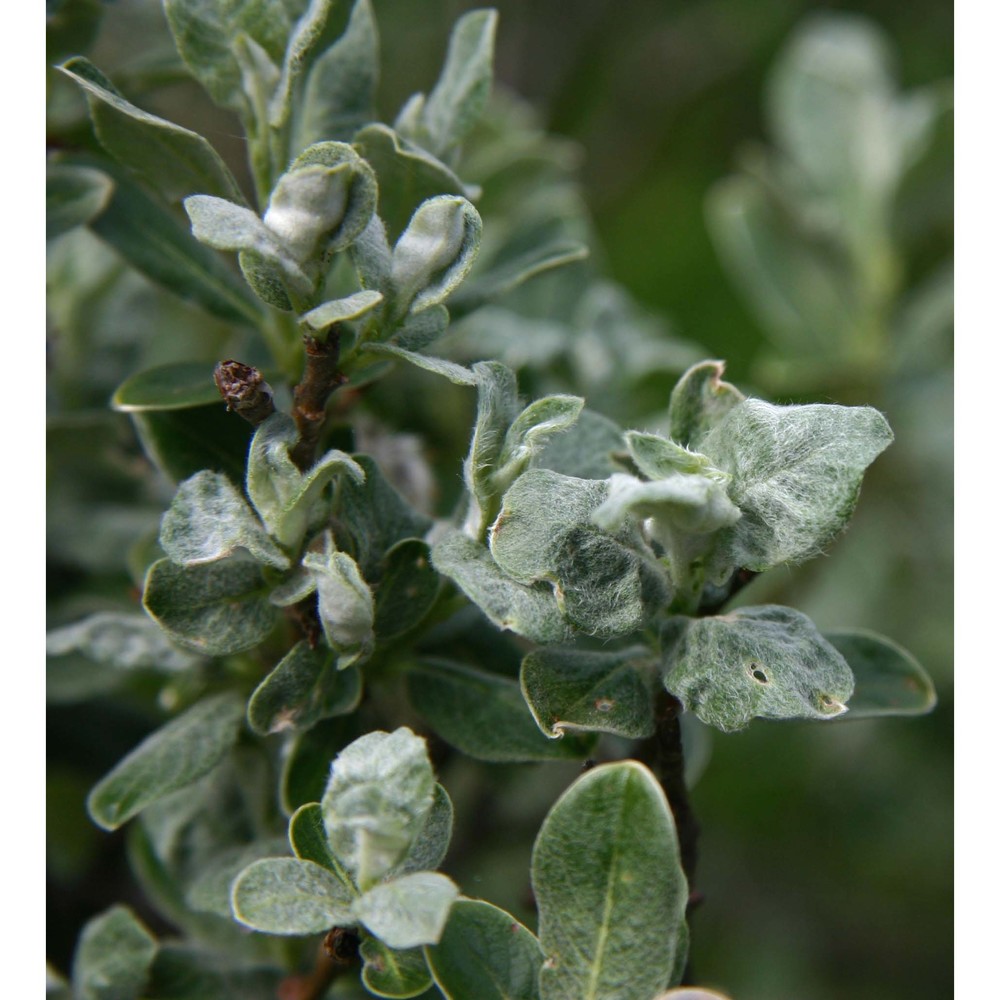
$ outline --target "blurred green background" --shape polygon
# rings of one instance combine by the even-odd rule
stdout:
[[[696,980],[744,1000],[935,1000],[952,995],[952,721],[951,436],[950,355],[937,348],[903,378],[896,369],[855,372],[852,380],[801,387],[797,399],[872,403],[887,412],[898,442],[869,474],[854,527],[816,563],[759,580],[746,591],[744,602],[784,601],[806,612],[822,627],[861,626],[877,629],[909,648],[926,665],[938,688],[940,706],[927,718],[822,725],[756,723],[746,733],[715,738],[710,762],[692,797],[702,828],[698,889],[706,896],[692,923],[692,962]],[[665,317],[674,333],[727,360],[730,380],[784,402],[793,390],[769,379],[760,362],[769,332],[721,263],[706,223],[706,198],[717,182],[733,172],[744,144],[769,140],[763,102],[768,73],[793,30],[817,9],[863,14],[884,31],[896,57],[895,75],[904,91],[949,79],[952,73],[952,7],[927,0],[816,4],[802,0],[578,0],[568,3],[499,0],[497,80],[533,103],[548,128],[579,143],[580,177],[598,238],[591,253],[643,306]],[[429,0],[375,0],[384,53],[380,111],[389,121],[409,92],[433,84],[453,19],[476,4]],[[893,222],[905,252],[904,287],[915,287],[951,257],[951,146],[946,127],[904,185]],[[157,2],[111,2],[90,53],[99,66],[125,76],[141,54],[146,74],[169,45]],[[131,744],[128,713],[109,727],[92,713],[83,727],[56,709],[49,730],[58,732],[50,794],[55,809],[78,807],[89,777],[58,764],[89,753],[102,731],[114,729],[123,745],[103,746],[89,766],[95,777]],[[178,121],[204,131],[235,166],[242,154],[233,123],[213,110],[189,83],[165,89],[162,99]],[[72,136],[83,105],[67,85],[52,83],[50,131],[60,144]],[[73,851],[113,857],[117,845],[92,830],[91,842],[60,838],[54,823],[49,854],[73,870]],[[81,919],[55,870],[52,918],[57,928]],[[528,855],[512,848],[506,855],[520,885]],[[120,899],[126,888],[102,884],[97,895]],[[618,411],[614,416],[640,426],[646,413]],[[503,833],[478,832],[503,854]],[[664,375],[657,408],[664,407],[671,383]],[[49,62],[68,54],[52,44]],[[87,878],[101,883],[99,863]],[[603,409],[599,392],[587,402]],[[66,951],[57,939],[54,959]]]

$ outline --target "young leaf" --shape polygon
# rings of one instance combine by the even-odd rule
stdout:
[[[592,741],[575,737],[559,741],[548,740],[538,731],[516,681],[442,659],[424,659],[417,662],[407,674],[409,698],[415,708],[444,740],[475,759],[497,762],[507,762],[581,758],[592,748]]]
[[[726,732],[742,729],[755,717],[778,719],[796,718],[829,719],[844,713],[855,683],[845,659],[804,614],[786,607],[769,605],[738,609],[724,616],[696,619],[676,617],[669,620],[663,630],[665,666],[664,685],[704,722]]]
[[[317,611],[328,642],[338,655],[337,668],[342,669],[368,658],[374,647],[374,598],[355,561],[347,554],[337,550],[328,531],[324,537],[323,552],[310,551],[304,558],[302,564],[315,578],[318,592]]]
[[[912,716],[925,714],[935,707],[937,699],[931,678],[911,654],[885,637],[867,631],[854,630],[824,633],[824,637],[845,659],[854,677],[855,685],[844,720],[887,716]]]
[[[633,525],[625,525],[613,534],[601,531],[591,520],[608,497],[608,484],[562,476],[547,470],[531,469],[524,473],[505,494],[501,511],[490,529],[490,550],[499,567],[510,577],[525,586],[543,581],[552,585],[557,603],[569,622],[585,633],[610,637],[635,631],[656,610],[669,602],[669,584]]]
[[[652,693],[655,670],[644,647],[631,647],[613,652],[597,652],[568,648],[544,648],[533,651],[523,661],[521,672],[521,688],[525,699],[540,729],[550,738],[559,738],[574,730],[607,732],[633,739],[647,738],[653,734],[654,724]]]
[[[728,493],[743,515],[730,530],[730,554],[736,565],[757,571],[816,555],[846,526],[856,503],[864,470],[891,443],[893,435],[881,413],[869,407],[847,407],[831,405],[778,406],[750,398],[730,411],[701,441],[701,449],[719,469],[731,475]]]
[[[203,699],[148,737],[95,786],[87,800],[88,811],[96,823],[107,830],[116,829],[148,806],[172,792],[189,785],[209,772],[219,763],[236,741],[243,713],[243,702],[232,692]]]
[[[539,937],[545,958],[540,975],[540,995],[543,1000],[637,1000],[652,997],[669,986],[688,898],[688,887],[681,867],[675,825],[663,791],[649,770],[634,760],[599,766],[580,777],[554,805],[537,836],[532,859],[532,883],[539,910]]]
[[[410,315],[394,335],[394,342],[406,350],[419,351],[435,341],[444,333],[450,323],[450,315],[448,309],[442,305],[433,306],[414,315]]]
[[[382,293],[370,290],[365,290],[343,298],[326,302],[300,317],[300,321],[315,330],[323,330],[335,323],[358,319],[380,305],[383,300]]]
[[[451,800],[446,790],[440,783],[435,784],[433,803],[425,818],[420,831],[414,839],[403,861],[390,873],[395,876],[418,871],[436,870],[446,857],[452,834],[454,810]]]
[[[721,380],[725,365],[720,361],[705,361],[688,369],[677,383],[671,394],[668,413],[669,439],[686,448],[698,448],[702,439],[728,412],[746,398],[735,386]]]
[[[327,931],[334,926],[354,924],[351,912],[352,898],[339,879],[325,868],[315,863],[294,858],[269,858],[255,862],[242,872],[232,886],[232,913],[240,923],[265,933],[287,935],[313,934]]]
[[[353,914],[378,938],[393,949],[404,949],[436,943],[440,938],[452,904],[458,895],[458,887],[446,876],[436,872],[425,871],[412,873],[375,886],[354,901]]]
[[[337,875],[351,894],[356,894],[355,890],[346,874],[331,853],[324,825],[322,808],[319,802],[311,802],[298,808],[290,819],[288,829],[288,839],[294,853],[299,859],[313,862],[322,866]]]
[[[212,854],[203,868],[186,889],[184,896],[187,905],[193,910],[203,913],[213,913],[228,919],[232,917],[231,898],[232,884],[241,872],[252,863],[262,859],[289,855],[287,839],[280,837],[267,837],[255,840],[248,844],[241,843]]]
[[[126,100],[103,74],[84,57],[75,57],[58,67],[87,93],[91,116],[98,139],[108,152],[124,166],[135,171],[168,201],[178,201],[190,194],[199,193],[214,195],[240,203],[245,201],[231,173],[216,151],[201,135],[140,109]]]
[[[94,168],[57,163],[46,163],[46,239],[51,240],[78,226],[85,224],[103,211],[110,199],[114,186],[113,182],[106,174]]]
[[[161,559],[150,568],[146,580],[143,599],[145,608],[172,640],[185,647],[210,656],[226,655],[254,647],[267,637],[275,623],[276,609],[266,600],[267,586],[259,565],[253,562],[230,559],[189,567],[179,566],[168,559]]]
[[[137,1000],[146,995],[144,991],[157,950],[157,941],[127,907],[118,905],[91,919],[83,929],[73,960],[73,997],[77,1000]]]
[[[252,730],[263,735],[294,729],[306,729],[319,720],[353,711],[361,701],[361,676],[354,666],[341,670],[337,670],[337,655],[323,644],[312,649],[306,641],[299,641],[255,690],[247,706],[247,719]]]
[[[452,32],[445,63],[440,78],[423,105],[419,141],[425,138],[427,147],[438,156],[445,156],[462,141],[481,116],[489,96],[493,72],[493,52],[497,15],[495,10],[486,9],[469,12],[457,21]]]
[[[176,563],[187,566],[215,561],[230,555],[238,548],[244,548],[259,562],[281,569],[288,569],[291,565],[289,558],[269,537],[241,494],[224,475],[204,469],[181,484],[161,523],[160,543],[168,557]]]
[[[46,637],[46,655],[52,657],[79,652],[95,663],[106,664],[122,670],[145,668],[170,671],[183,670],[200,662],[200,658],[176,647],[168,641],[159,627],[146,616],[138,613],[99,612],[69,625],[49,631]]]
[[[424,740],[415,736],[408,728],[402,727],[391,734],[379,731],[368,733],[343,750],[334,761],[322,803],[327,834],[332,851],[362,889],[367,889],[393,868],[406,855],[433,805],[435,783]]]
[[[364,964],[362,979],[365,986],[375,996],[402,1000],[423,995],[433,984],[422,950],[418,948],[399,951],[392,949],[378,939],[364,934],[360,951]]]
[[[394,247],[390,275],[393,312],[399,319],[408,312],[416,313],[442,302],[464,278],[478,253],[483,221],[476,210],[464,197],[438,196],[422,203]]]
[[[543,956],[538,940],[530,931],[502,909],[480,900],[460,899],[453,904],[448,922],[438,944],[425,947],[425,954],[436,984],[448,1000],[465,1000],[474,996],[478,1000],[539,1000],[538,982]]]
[[[357,713],[323,720],[307,730],[296,733],[285,753],[282,767],[280,795],[282,809],[288,816],[304,805],[318,802],[322,797],[328,780],[331,760],[360,733]],[[322,842],[326,842],[325,831]],[[309,860],[319,860],[311,856]]]
[[[578,478],[603,480],[618,472],[623,471],[623,467],[612,457],[624,450],[623,430],[608,418],[585,408],[580,414],[575,423],[565,431],[546,439],[541,450],[532,460],[531,467],[548,469],[561,474]]]
[[[295,119],[293,148],[300,149],[324,139],[349,141],[362,125],[376,118],[374,103],[379,73],[379,45],[377,29],[370,0],[356,0],[343,35],[314,60],[306,78],[301,105]]]
[[[542,583],[529,586],[518,583],[506,576],[493,560],[488,549],[459,531],[452,531],[436,542],[431,550],[432,563],[439,572],[452,579],[498,628],[509,630],[539,643],[565,642],[579,633],[563,616],[550,585]]]
[[[335,0],[310,0],[306,9],[293,28],[285,52],[280,79],[269,105],[268,114],[268,124],[275,129],[283,129],[291,112],[293,88],[321,38]]]
[[[472,370],[452,361],[422,354],[389,343],[371,343],[364,346],[365,353],[403,360],[425,370],[445,377],[455,384],[464,385],[475,385],[477,381],[476,376]]]
[[[493,479],[500,493],[520,475],[527,465],[541,450],[550,437],[567,430],[575,423],[583,409],[584,401],[581,397],[566,395],[552,395],[537,400],[528,405],[517,417],[508,429],[498,461],[499,466]]]

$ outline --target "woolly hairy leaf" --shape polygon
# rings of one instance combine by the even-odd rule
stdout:
[[[442,302],[463,280],[478,253],[482,229],[482,221],[474,206],[463,197],[442,195],[424,201],[416,211],[393,249],[389,280],[394,315],[402,318],[407,312],[416,313]]]
[[[325,932],[334,926],[352,924],[351,907],[352,897],[336,877],[320,865],[295,858],[271,858],[257,861],[244,870],[232,886],[232,913],[238,921],[256,930],[272,934],[293,935]]]
[[[365,290],[343,298],[326,302],[300,317],[300,321],[315,330],[323,330],[333,324],[361,318],[382,303],[384,297],[377,291]]]
[[[368,888],[391,870],[408,852],[433,805],[435,783],[424,740],[416,736],[408,728],[402,727],[392,733],[372,732],[356,740],[342,751],[334,761],[322,803],[327,834],[332,851],[362,889]]]
[[[154,621],[139,613],[99,612],[69,625],[51,630],[46,635],[46,655],[61,656],[77,651],[96,663],[105,664],[124,670],[147,668],[172,671],[185,669],[199,663],[199,658],[172,645]]]
[[[494,476],[501,490],[521,473],[529,462],[537,455],[551,436],[565,431],[576,422],[584,406],[584,400],[580,397],[568,395],[551,395],[532,402],[518,415],[507,431],[499,458],[499,468]]]
[[[290,559],[268,536],[242,495],[224,475],[204,469],[181,484],[161,524],[160,543],[168,557],[176,563],[187,566],[214,561],[230,555],[238,548],[243,547],[258,561],[280,569],[290,569]]]
[[[306,77],[301,106],[294,123],[294,149],[303,148],[324,138],[348,141],[362,125],[375,119],[375,96],[379,75],[379,39],[370,0],[356,0],[346,28],[342,36],[315,59]]]
[[[135,1000],[145,995],[144,990],[157,949],[157,941],[128,907],[117,905],[90,920],[83,929],[73,958],[73,997],[77,1000]]]
[[[255,690],[247,706],[249,726],[257,733],[265,735],[290,729],[305,729],[321,719],[350,712],[356,708],[361,699],[361,676],[355,667],[338,671],[336,654],[322,644],[313,650],[306,641],[299,641]]]
[[[219,394],[212,377],[212,365],[202,362],[179,362],[154,367],[131,375],[116,389],[111,401],[112,408],[120,412],[137,412],[192,408],[219,403]]]
[[[46,163],[46,239],[53,239],[93,219],[107,206],[114,188],[113,182],[106,174],[93,168],[56,163]]]
[[[144,111],[127,101],[104,75],[84,57],[75,57],[58,67],[87,93],[90,112],[97,136],[104,148],[124,166],[136,171],[162,196],[171,202],[194,193],[212,194],[238,202],[244,202],[243,196],[231,173],[209,142],[199,134]]]
[[[572,426],[565,431],[546,440],[540,452],[533,459],[530,465],[577,478],[602,480],[623,469],[611,456],[624,451],[624,441],[622,429],[610,419],[585,408]]]
[[[364,352],[405,361],[422,369],[445,377],[455,384],[464,385],[475,385],[477,381],[474,372],[470,369],[451,361],[418,353],[392,344],[382,343],[365,344]]]
[[[322,806],[317,802],[312,802],[299,807],[289,820],[288,835],[289,842],[295,854],[299,859],[314,862],[334,873],[343,884],[345,889],[353,895],[356,891],[347,875],[333,856],[327,839],[323,816]]]
[[[439,195],[473,195],[449,168],[424,150],[408,142],[384,124],[371,124],[362,129],[355,135],[353,144],[360,154],[375,170],[378,180],[379,195],[378,214],[384,222],[389,237],[395,239],[406,227],[416,209],[425,201]]]
[[[367,455],[357,455],[354,460],[364,473],[363,479],[347,478],[340,484],[337,498],[336,515],[339,521],[345,525],[354,543],[353,554],[366,579],[375,581],[379,578],[382,559],[388,551],[406,539],[422,538],[432,525],[431,519],[413,508],[384,476],[375,461]]]
[[[421,949],[394,950],[376,938],[364,935],[360,951],[364,964],[362,976],[365,987],[376,996],[402,1000],[422,995],[433,984]]]
[[[560,741],[547,740],[537,729],[516,681],[447,660],[423,659],[414,664],[408,674],[408,694],[414,707],[444,740],[473,758],[497,762],[526,761],[584,757],[593,742],[575,737]]]
[[[246,114],[247,102],[243,92],[241,69],[234,53],[235,43],[241,34],[247,36],[262,47],[273,61],[280,61],[285,50],[290,24],[284,5],[267,0],[164,0],[166,15],[180,55],[192,73],[219,105]]]
[[[669,435],[673,441],[687,448],[697,448],[704,437],[728,412],[745,399],[744,395],[734,386],[721,379],[725,367],[722,361],[705,361],[688,369],[677,383],[671,394],[668,413]]]
[[[267,584],[258,564],[232,558],[185,568],[163,558],[152,565],[147,575],[144,592],[144,607],[171,639],[185,647],[210,656],[226,655],[254,647],[265,639],[275,623],[276,611],[266,598]]]
[[[385,226],[378,214],[374,214],[365,228],[347,250],[358,277],[360,283],[364,289],[377,290],[388,288],[389,274],[391,266],[391,249],[388,243]]]
[[[268,837],[256,840],[248,844],[242,843],[212,854],[200,872],[189,885],[184,895],[186,903],[195,911],[213,913],[228,919],[232,917],[231,900],[232,884],[242,871],[252,863],[261,859],[277,857],[289,854],[287,839],[280,837]]]
[[[243,712],[243,702],[231,692],[203,699],[145,739],[93,788],[87,800],[88,811],[96,823],[107,830],[116,829],[145,808],[170,793],[193,783],[217,766],[237,739]]]
[[[825,633],[824,637],[844,657],[854,676],[855,686],[848,705],[849,712],[842,718],[846,720],[872,717],[922,715],[932,710],[938,701],[931,678],[911,654],[886,638],[871,632],[853,630]]]
[[[400,543],[386,554],[383,571],[377,589],[374,624],[374,630],[380,640],[390,640],[402,635],[419,624],[432,608],[440,591],[441,579],[430,563],[430,549],[422,540],[410,539]]]
[[[458,531],[453,531],[439,540],[431,549],[432,562],[438,571],[453,580],[498,628],[512,631],[536,642],[545,643],[566,641],[577,634],[576,630],[563,616],[549,584],[523,585],[507,577],[496,564],[487,548]]]
[[[539,831],[532,858],[532,883],[539,910],[539,937],[545,958],[540,975],[541,1000],[636,1000],[650,997],[670,986],[689,892],[681,866],[674,822],[662,789],[647,768],[632,760],[598,767],[581,776],[556,802]]]
[[[419,351],[439,338],[449,326],[450,314],[446,307],[439,304],[415,314],[410,314],[394,335],[394,341],[402,348],[413,351]]]
[[[492,84],[494,38],[497,19],[496,10],[472,10],[457,21],[452,31],[445,63],[438,81],[422,106],[419,136],[437,156],[445,155],[463,139],[480,117],[486,105]]]
[[[659,435],[628,430],[624,435],[625,444],[632,459],[640,474],[651,480],[663,479],[679,473],[690,475],[710,475],[714,472],[719,479],[725,478],[715,470],[706,456],[687,448]]]
[[[151,198],[120,170],[109,170],[115,183],[115,189],[105,210],[90,222],[90,228],[117,251],[130,264],[157,284],[186,300],[192,301],[214,315],[232,322],[256,325],[261,320],[261,311],[244,286],[217,256],[201,245],[186,228],[180,225],[169,211]]]
[[[724,616],[696,619],[676,617],[668,620],[663,632],[665,666],[664,685],[704,722],[726,732],[742,729],[755,717],[778,719],[797,718],[830,719],[844,712],[855,683],[845,659],[804,614],[786,607],[769,605],[738,609]]]
[[[573,730],[607,732],[634,739],[650,737],[654,730],[652,691],[656,670],[645,647],[631,647],[613,652],[597,652],[568,648],[546,648],[535,650],[524,659],[521,670],[521,689],[538,726],[549,737],[558,738]]]
[[[537,938],[507,912],[484,901],[459,899],[454,904],[439,944],[426,947],[425,954],[436,984],[448,1000],[464,1000],[473,996],[480,1000],[538,1000],[538,981],[543,955]]]
[[[438,869],[443,861],[449,847],[453,828],[453,805],[445,788],[441,784],[435,783],[433,804],[425,817],[421,830],[414,839],[409,850],[400,864],[393,870],[392,874],[407,874],[412,872]]]
[[[286,123],[291,112],[293,87],[321,38],[335,0],[310,0],[308,6],[293,28],[285,52],[280,78],[268,108],[268,123],[272,128],[281,129]]]
[[[733,561],[739,566],[758,571],[818,554],[847,524],[856,503],[864,470],[891,443],[893,435],[881,413],[869,407],[847,407],[824,404],[797,406],[777,406],[751,398],[732,409],[702,441],[701,449],[718,468],[732,476],[727,491],[744,516],[731,528],[730,545]]]
[[[269,533],[282,545],[292,549],[299,545],[317,511],[325,487],[341,472],[357,482],[363,482],[364,472],[346,453],[335,450],[326,453],[305,473],[300,472],[289,455],[289,449],[298,441],[298,433],[292,418],[277,411],[261,424],[254,436],[247,462],[247,493]]]
[[[368,657],[374,646],[374,598],[355,561],[347,554],[336,550],[330,534],[326,532],[323,552],[310,551],[301,564],[315,576],[318,595],[317,610],[327,641],[338,655],[337,668],[343,669]]]
[[[452,904],[458,895],[458,887],[446,876],[436,872],[425,871],[412,873],[375,886],[354,902],[353,914],[378,938],[393,949],[406,949],[422,945],[436,943],[440,938]]]
[[[524,473],[505,494],[500,514],[490,529],[490,550],[499,567],[511,578],[525,585],[543,581],[552,585],[559,608],[573,626],[588,634],[610,636],[629,633],[640,627],[651,611],[668,603],[668,582],[632,525],[627,525],[613,535],[600,530],[591,522],[595,513],[608,496],[607,483],[562,476],[549,470],[531,469]]]

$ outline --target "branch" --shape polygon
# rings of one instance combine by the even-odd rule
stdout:
[[[272,390],[258,369],[231,359],[220,362],[214,370],[214,379],[217,387],[229,410],[235,412],[249,422],[252,426],[257,427],[275,412]]]
[[[303,472],[312,466],[322,429],[326,419],[326,408],[328,400],[335,390],[348,380],[339,370],[340,332],[338,324],[332,324],[324,340],[319,340],[309,335],[303,337],[306,356],[306,366],[302,381],[294,389],[292,415],[299,432],[299,440],[289,453],[298,468]]]
[[[360,940],[356,932],[350,929],[335,927],[326,936],[318,951],[314,968],[311,974],[288,976],[278,986],[278,1000],[322,1000],[335,978],[356,962],[358,957]]]

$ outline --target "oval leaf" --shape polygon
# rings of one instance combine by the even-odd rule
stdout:
[[[135,1000],[143,995],[150,969],[157,952],[157,941],[127,907],[118,905],[90,920],[83,929],[73,960],[73,995],[76,1000]]]
[[[362,977],[365,987],[376,996],[403,1000],[424,994],[433,984],[422,950],[418,948],[406,950],[394,950],[376,938],[365,935],[360,950],[364,963]]]
[[[111,405],[118,412],[141,412],[149,410],[161,411],[204,406],[219,402],[219,391],[214,383],[212,364],[199,362],[181,362],[156,367],[139,372],[126,379],[113,394]]]
[[[407,949],[422,945],[437,943],[441,936],[452,904],[458,895],[458,888],[446,875],[426,871],[408,874],[375,886],[354,902],[353,912],[375,936],[393,949]]]

